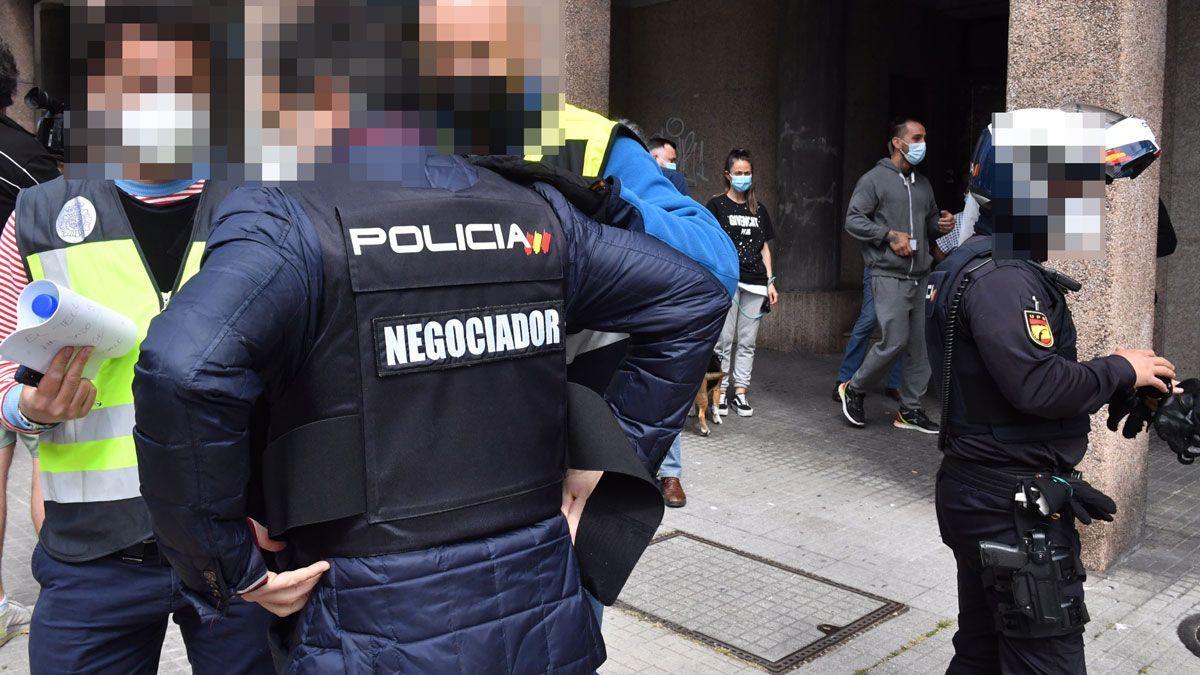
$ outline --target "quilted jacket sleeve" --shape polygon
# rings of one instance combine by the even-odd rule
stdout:
[[[299,209],[277,190],[244,188],[233,193],[219,210],[201,271],[176,294],[168,308],[151,323],[135,372],[136,441],[142,489],[161,548],[191,593],[190,598],[202,611],[223,610],[233,595],[253,587],[266,576],[266,569],[246,523],[246,489],[250,474],[250,412],[266,387],[275,386],[299,364],[320,297],[320,252],[312,229]]]
[[[566,318],[568,332],[583,329],[631,334],[630,348],[606,396],[618,420],[646,467],[654,472],[683,424],[688,406],[696,394],[731,301],[723,284],[705,266],[648,235],[597,224],[572,207],[552,187],[536,186],[559,214],[568,248]]]

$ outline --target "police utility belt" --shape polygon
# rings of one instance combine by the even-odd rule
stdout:
[[[940,468],[948,477],[986,493],[1013,500],[1014,525],[1018,536],[1016,547],[1001,542],[983,541],[979,543],[984,585],[994,589],[998,599],[995,617],[996,630],[1009,637],[1038,639],[1079,633],[1090,618],[1080,595],[1063,593],[1064,587],[1086,580],[1086,573],[1076,547],[1050,542],[1046,522],[1066,517],[1089,523],[1095,518],[1111,521],[1117,507],[1111,499],[1085,481],[1078,471],[1037,470],[1019,473],[1001,470],[946,456]]]

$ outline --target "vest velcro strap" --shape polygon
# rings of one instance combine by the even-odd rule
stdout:
[[[571,382],[568,386],[568,468],[584,470],[601,470],[605,472],[586,502],[576,534],[575,547],[579,563],[582,583],[604,606],[613,604],[661,522],[664,510],[662,497],[654,481],[635,453],[630,442],[617,423],[610,407],[599,395],[586,387]]]
[[[295,527],[330,521],[362,514],[366,511],[365,473],[363,452],[338,452],[338,448],[361,448],[361,419],[357,414],[314,422],[294,429],[268,444],[263,454],[263,496],[268,530],[271,536],[276,537]]]
[[[990,434],[999,441],[1011,443],[1047,441],[1076,437],[1089,432],[1090,426],[1089,418],[1085,415],[1066,419],[1046,420],[1028,424],[999,425],[977,424],[951,419],[947,429],[949,437]]]

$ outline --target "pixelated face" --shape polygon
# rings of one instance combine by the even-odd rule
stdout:
[[[1103,116],[1093,113],[1071,113],[1055,110],[1031,109],[993,115],[993,127],[996,178],[992,203],[995,256],[999,257],[1037,260],[1090,258],[1102,254],[1104,245],[1105,145]]]
[[[191,39],[189,31],[161,30],[157,25],[136,23],[103,25],[103,42],[87,52],[81,68],[72,76],[84,78],[82,90],[84,107],[68,111],[70,159],[85,158],[84,171],[76,164],[67,165],[68,176],[119,178],[152,181],[194,177],[198,166],[208,166],[210,143],[210,90],[209,45],[206,39]]]
[[[548,128],[562,100],[558,90],[558,3],[539,0],[424,0],[402,3],[332,0],[294,0],[282,3],[253,0],[246,10],[246,154],[251,176],[271,180],[303,180],[330,173],[315,171],[321,165],[343,165],[353,178],[398,178],[430,152],[540,154],[553,134]]]

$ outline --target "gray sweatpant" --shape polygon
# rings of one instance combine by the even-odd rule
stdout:
[[[756,337],[762,314],[762,306],[765,296],[747,292],[738,287],[726,317],[721,334],[715,349],[723,370],[726,374],[721,383],[721,391],[726,392],[730,378],[730,359],[732,346],[736,336],[737,350],[732,374],[734,387],[749,387],[754,357]]]
[[[920,409],[920,399],[925,393],[931,373],[925,342],[925,297],[926,283],[924,279],[916,281],[882,276],[872,276],[870,281],[882,337],[868,352],[862,365],[852,378],[849,386],[858,392],[875,391],[897,358],[904,355],[904,362],[900,392],[902,408],[912,410]]]

